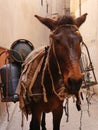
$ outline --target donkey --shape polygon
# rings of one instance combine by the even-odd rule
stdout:
[[[49,47],[45,48],[45,53],[43,57],[44,57],[41,68],[31,89],[31,94],[29,94],[29,88],[26,88],[25,84],[23,87],[23,81],[20,80],[21,87],[20,98],[20,107],[24,113],[31,114],[32,114],[32,118],[30,124],[30,130],[40,130],[41,120],[41,115],[43,112],[48,113],[48,112],[52,112],[53,116],[53,130],[60,130],[60,124],[63,112],[63,102],[66,97],[69,97],[74,95],[76,98],[76,104],[80,106],[81,102],[79,96],[79,92],[82,82],[82,76],[83,76],[80,69],[80,65],[79,63],[81,55],[81,49],[82,37],[78,29],[81,25],[86,19],[87,14],[85,14],[81,16],[75,19],[74,19],[70,16],[62,16],[55,20],[48,18],[44,18],[37,15],[34,16],[42,23],[48,27],[51,31],[49,39],[50,39]],[[41,93],[39,100],[35,101],[34,99],[34,95],[36,95],[35,90]],[[24,102],[25,106],[24,108],[22,107],[21,102]],[[43,128],[43,130],[46,130],[46,128]],[[25,90],[25,96],[23,92],[24,92]],[[27,105],[26,101],[28,101]]]

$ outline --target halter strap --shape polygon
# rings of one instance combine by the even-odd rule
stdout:
[[[61,28],[72,27],[77,28],[75,29],[79,30],[77,26],[72,24],[67,24],[65,25],[61,25],[55,28],[56,29],[52,32],[54,32]]]
[[[41,84],[43,87],[44,101],[47,102],[48,100],[46,94],[45,83],[44,85],[45,71],[48,66],[48,70],[50,77],[52,85],[53,92],[58,96],[60,100],[64,100],[66,96],[67,95],[68,95],[64,82],[63,75],[61,71],[60,65],[56,54],[55,49],[53,42],[52,43],[50,47],[49,45],[48,56],[47,54],[45,65],[42,73],[42,77]],[[53,51],[54,57],[55,57],[58,70],[58,73],[60,77],[59,81],[61,88],[57,90],[55,88],[53,77],[50,67],[49,60],[49,56],[51,48]],[[66,24],[67,25],[62,25],[57,28],[53,31],[55,34],[55,30],[56,31],[60,28],[65,27],[63,28],[70,26],[75,27],[77,30],[78,32],[78,29],[76,25]]]
[[[45,71],[47,67],[48,69],[48,70],[50,77],[53,91],[58,97],[60,100],[64,100],[66,95],[68,95],[66,91],[66,90],[63,77],[61,70],[60,65],[58,61],[54,46],[54,44],[51,44],[51,45],[48,50],[48,52],[45,63],[42,74],[41,84],[43,88],[43,90],[44,102],[47,102],[48,100],[46,94],[45,83],[44,85]],[[58,70],[58,73],[60,77],[59,81],[58,81],[61,87],[59,87],[61,88],[56,90],[55,88],[53,76],[51,71],[49,61],[49,57],[51,49],[53,50],[54,57],[55,57]]]

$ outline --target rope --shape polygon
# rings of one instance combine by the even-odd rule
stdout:
[[[4,54],[5,52],[6,54],[6,50],[9,54],[8,59],[11,58],[15,61],[19,62],[23,62],[24,61],[23,58],[20,53],[19,53],[15,50],[10,49],[9,51],[8,49],[3,51],[0,53],[0,56]],[[15,57],[12,53],[14,52],[19,55],[19,56],[21,60],[19,60],[16,58]]]
[[[0,55],[0,56],[6,52],[6,50],[5,50],[1,52]]]
[[[21,125],[22,130],[23,130],[24,122],[24,116],[23,112],[21,112],[22,116]]]
[[[22,55],[15,50],[9,49],[11,50],[8,50],[10,56],[8,57],[11,57],[13,60],[21,63],[22,61],[22,64],[24,60],[23,59]],[[17,59],[13,54],[13,52],[14,52],[20,56],[18,57],[22,60]]]
[[[65,110],[65,114],[67,117],[66,122],[70,121],[69,120],[69,101],[67,96],[64,109]]]
[[[6,68],[6,98],[5,96],[6,102],[6,109],[8,116],[7,120],[9,121],[9,116],[8,103],[8,83],[9,79],[8,75],[9,77],[8,70],[9,72],[8,67],[8,61],[11,55],[13,57],[11,54],[9,57],[9,54],[11,50],[5,50],[1,52],[0,55],[0,56],[4,54],[5,52],[6,56],[5,60]],[[3,94],[2,92],[1,95]],[[1,98],[3,98],[2,96]],[[15,61],[15,58],[14,59]],[[10,67],[11,67],[11,66],[10,65]],[[10,69],[11,71],[11,68]],[[11,76],[11,75],[10,74],[10,76]]]
[[[58,70],[60,76],[61,75],[62,75],[61,69],[58,61],[56,53],[54,48],[54,44],[53,43],[53,48],[54,56],[55,56],[58,68],[59,72]]]
[[[87,88],[86,99],[88,107],[88,110],[87,111],[90,118],[90,113],[89,108],[91,104],[91,102],[90,102],[92,98],[95,94],[94,87],[93,89],[93,93],[91,95],[90,90],[90,88],[89,87]]]
[[[63,99],[62,93],[64,89],[62,88],[63,89],[59,89],[58,93],[56,92],[54,83],[52,75],[49,64],[49,61],[48,63],[48,69],[51,81],[52,85],[52,87],[53,91],[60,100],[64,100]],[[59,91],[60,91],[60,92],[59,93]]]
[[[93,93],[91,95],[90,90],[88,86],[86,95],[87,107],[87,111],[89,118],[90,116],[90,108],[91,102],[90,102],[92,98],[95,94],[95,92],[93,88]],[[80,121],[80,125],[79,130],[82,130],[82,122],[83,114],[83,110],[81,109]]]
[[[49,63],[49,57],[47,58],[48,60],[48,69],[51,81],[52,85],[53,92],[60,98],[55,89],[55,87],[52,75]],[[50,49],[50,51],[52,47],[51,45]],[[49,54],[49,53],[48,52],[48,54]]]
[[[83,114],[83,110],[81,109],[80,121],[80,125],[79,130],[82,130],[82,120]]]
[[[50,47],[48,50],[47,56],[45,62],[45,63],[42,74],[41,84],[43,88],[43,93],[45,103],[46,102],[48,102],[46,95],[46,91],[44,83],[45,72],[48,62],[50,51]]]
[[[49,63],[48,61],[48,69],[51,81],[53,90],[56,95],[58,96],[55,90],[55,87],[53,79],[50,68]]]
[[[46,92],[44,83],[45,71],[48,66],[48,70],[50,77],[52,85],[53,92],[57,95],[60,100],[64,100],[65,94],[64,95],[65,89],[64,81],[63,81],[61,69],[58,61],[54,47],[54,44],[52,44],[49,49],[46,59],[42,74],[42,78],[41,82],[42,80],[41,84],[43,87],[44,101],[47,102]],[[59,74],[61,78],[60,80],[62,80],[62,84],[59,84],[63,87],[61,89],[60,87],[59,91],[57,90],[55,90],[55,86],[54,83],[53,78],[50,67],[49,60],[50,50],[53,49],[53,52],[57,63],[58,71]]]
[[[48,69],[50,76],[52,84],[53,89],[54,93],[55,91],[54,87],[55,89],[53,80],[52,75],[50,69],[49,61],[49,52],[48,54],[47,58],[48,62],[47,60],[48,65]],[[50,45],[50,50],[49,51],[50,53],[51,47]]]
[[[37,72],[40,72],[40,65],[42,65],[43,59],[41,59],[37,68],[36,67],[36,73],[34,73],[33,77],[30,84],[29,89],[28,91],[30,96],[34,95],[32,93],[32,87],[37,77],[38,73]],[[30,66],[32,66],[32,64],[29,66],[28,70],[29,69],[32,68]],[[35,80],[34,81],[34,79],[35,79]]]

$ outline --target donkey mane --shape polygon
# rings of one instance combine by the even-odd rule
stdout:
[[[68,16],[64,15],[65,16],[61,16],[57,19],[57,23],[58,27],[60,25],[72,24],[71,25],[75,24],[75,22],[72,16]]]

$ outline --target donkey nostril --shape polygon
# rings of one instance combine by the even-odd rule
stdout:
[[[74,85],[75,81],[73,78],[68,78],[68,83],[70,86]]]
[[[82,80],[82,78],[78,80],[78,82],[81,86],[82,82],[83,78]]]
[[[82,78],[81,78],[78,80],[72,78],[68,78],[68,85],[70,86],[79,85],[79,87],[82,83]]]

